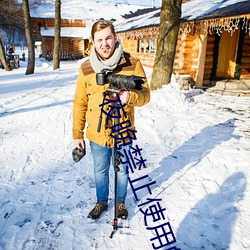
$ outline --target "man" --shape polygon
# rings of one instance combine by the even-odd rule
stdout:
[[[118,40],[112,22],[101,20],[93,24],[91,34],[93,45],[93,49],[89,59],[83,62],[79,70],[73,106],[73,139],[76,147],[85,147],[84,136],[83,130],[87,121],[86,136],[90,142],[90,146],[94,164],[94,171],[97,202],[94,208],[89,213],[88,218],[97,219],[108,206],[109,184],[109,172],[110,164],[114,157],[114,139],[111,135],[111,131],[110,126],[114,125],[114,118],[108,119],[108,125],[105,120],[101,124],[100,132],[97,132],[98,123],[101,109],[101,105],[103,100],[103,95],[109,84],[101,86],[96,83],[96,73],[100,73],[104,69],[112,71],[112,74],[131,75],[135,75],[143,77],[143,81],[142,90],[124,90],[118,93],[122,104],[126,104],[124,108],[126,115],[121,114],[120,122],[130,120],[131,124],[130,129],[135,129],[134,124],[134,106],[142,106],[149,102],[150,98],[150,91],[146,80],[145,73],[140,62],[124,52],[121,44]],[[128,174],[126,170],[126,165],[119,164],[120,171],[118,173],[117,216],[119,218],[128,216],[128,212],[125,205],[125,199],[127,194]],[[125,145],[125,149],[129,149],[130,145]],[[108,113],[108,105],[104,108]]]

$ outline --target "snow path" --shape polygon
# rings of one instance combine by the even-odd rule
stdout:
[[[53,71],[50,65],[40,60],[35,75],[24,76],[24,67],[10,73],[0,72],[0,155],[0,249],[78,249],[124,249],[128,250],[141,249],[153,249],[150,240],[156,233],[145,229],[144,218],[137,205],[145,202],[146,198],[162,199],[161,206],[166,209],[167,219],[170,223],[179,243],[175,245],[184,249],[250,249],[249,229],[250,215],[249,206],[250,198],[249,194],[250,124],[250,99],[212,95],[196,90],[181,92],[177,90],[174,83],[152,93],[151,101],[147,106],[136,109],[137,145],[142,148],[147,167],[130,175],[134,179],[148,174],[148,181],[157,181],[151,188],[153,194],[149,196],[145,190],[139,193],[140,201],[136,201],[129,187],[127,201],[130,229],[119,229],[113,239],[108,238],[113,227],[106,222],[113,222],[113,171],[110,180],[110,200],[108,212],[98,222],[90,223],[85,218],[95,202],[95,194],[91,154],[87,144],[87,154],[80,163],[74,164],[70,156],[73,146],[71,138],[71,111],[76,79],[80,62],[63,62],[60,70]]]

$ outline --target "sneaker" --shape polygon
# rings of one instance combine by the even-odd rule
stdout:
[[[100,202],[97,202],[95,206],[90,212],[88,216],[88,218],[90,218],[94,220],[100,217],[101,213],[102,214],[106,209],[107,211],[108,205],[104,204]]]
[[[127,210],[124,202],[117,202],[117,217],[120,218],[127,219],[128,215],[128,211]]]

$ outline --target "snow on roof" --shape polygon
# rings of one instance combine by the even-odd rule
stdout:
[[[84,39],[89,39],[91,36],[91,28],[77,27],[61,27],[61,37],[76,37]],[[45,28],[47,29],[41,28],[41,32],[40,30],[42,36],[54,36],[54,30],[56,29],[49,27],[51,28]]]
[[[145,14],[136,16],[132,18],[124,19],[120,19],[115,22],[114,23],[116,32],[126,31],[127,30],[138,29],[142,27],[147,27],[159,25],[160,21],[160,9],[156,9],[156,10]]]
[[[210,15],[216,11],[218,12],[219,10],[231,8],[235,10],[235,12],[232,12],[231,15],[243,14],[250,13],[250,1],[248,0],[196,0],[190,0],[192,1],[186,3],[182,5],[182,19],[188,21],[206,19],[211,17],[208,16]],[[225,13],[223,15],[223,11],[221,11],[221,15],[216,17],[219,17],[226,16]],[[216,16],[212,17],[211,18],[216,18],[214,17]],[[248,8],[244,8],[247,7],[248,5]]]
[[[147,6],[132,4],[118,4],[107,2],[97,2],[93,0],[84,0],[86,1],[78,0],[62,0],[61,9],[61,19],[69,19],[76,20],[74,19],[85,20],[94,20],[102,18],[110,20],[113,19],[119,19],[122,15],[127,14],[134,12],[139,9],[145,8],[149,8],[151,6]],[[55,5],[52,1],[48,1],[37,8],[30,10],[31,17],[50,18],[54,18],[55,16],[54,9],[55,11]]]
[[[190,21],[220,17],[238,15],[250,13],[250,0],[192,0],[182,4],[182,15],[181,17],[182,21]],[[156,7],[155,11],[150,12],[145,14],[134,16],[133,14],[131,18],[117,20],[114,24],[117,32],[119,32],[137,29],[145,27],[155,26],[160,24],[160,13],[161,9]]]

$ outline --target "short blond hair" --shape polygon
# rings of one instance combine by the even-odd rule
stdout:
[[[93,41],[94,39],[94,34],[99,31],[108,27],[110,28],[114,36],[115,36],[115,31],[114,26],[110,21],[106,20],[100,20],[98,21],[93,24],[91,32],[91,37]]]

